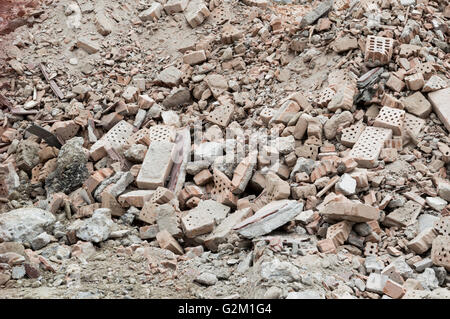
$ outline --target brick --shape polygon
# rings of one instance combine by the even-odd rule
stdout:
[[[241,161],[237,166],[234,171],[233,177],[231,183],[232,192],[235,194],[240,194],[244,192],[253,174],[253,171],[255,167],[256,161],[256,152],[254,152],[248,156]]]
[[[392,137],[394,138],[385,141],[384,146],[386,148],[392,148],[398,150],[396,151],[401,151],[403,147],[403,141],[401,137]]]
[[[184,233],[187,238],[193,238],[205,234],[209,233],[214,230],[216,222],[221,223],[226,217],[230,210],[230,208],[217,202],[213,200],[206,201],[202,201],[196,208],[190,210],[186,215],[181,218],[181,225]]]
[[[296,148],[295,149],[295,153],[297,156],[298,157],[304,157],[310,159],[316,160],[317,159],[319,147],[317,145],[307,144],[306,143]]]
[[[406,202],[406,204],[396,209],[385,217],[383,221],[383,225],[390,226],[405,227],[415,222],[417,218],[421,211],[422,207],[421,205],[411,200]]]
[[[166,188],[162,187],[158,187],[152,194],[150,199],[148,200],[152,203],[160,204],[164,204],[170,202],[173,198],[174,200],[175,196],[172,191]]]
[[[172,236],[167,230],[162,230],[156,234],[156,238],[160,247],[164,249],[165,249],[169,250],[178,255],[182,255],[184,252],[181,246],[180,245]]]
[[[440,77],[436,75],[433,75],[427,80],[423,87],[422,92],[431,92],[446,88],[447,86],[447,84],[445,80],[444,80]]]
[[[299,186],[295,187],[292,187],[291,191],[293,199],[305,199],[310,196],[315,196],[317,193],[316,186],[313,184],[308,184]]]
[[[275,111],[274,109],[265,107],[265,108],[262,109],[259,115],[262,121],[266,124],[268,124],[273,117],[275,113]]]
[[[117,202],[116,197],[107,191],[103,191],[101,194],[101,207],[104,208],[109,208],[111,211],[111,215],[114,216],[122,216],[125,212],[121,205]]]
[[[318,106],[322,107],[326,107],[334,97],[336,94],[336,93],[332,88],[328,87],[319,92],[315,100],[315,102]]]
[[[189,24],[192,28],[194,28],[202,24],[211,13],[210,12],[206,6],[203,0],[191,0],[188,5],[184,13],[186,19]]]
[[[365,57],[365,61],[374,61],[379,62],[382,64],[386,64],[390,61],[392,57],[394,40],[390,38],[373,36],[369,35],[366,40]]]
[[[370,242],[366,241],[366,244],[364,250],[364,255],[367,256],[373,256],[377,255],[378,251],[378,244],[373,242]]]
[[[391,74],[391,75],[386,83],[386,86],[392,90],[396,92],[401,92],[404,88],[405,87],[405,83],[397,77],[395,75]]]
[[[288,100],[292,100],[296,102],[300,107],[303,111],[310,111],[312,108],[312,106],[308,100],[303,94],[299,92],[295,92],[295,93],[290,94],[287,99]]]
[[[391,95],[386,93],[385,92],[381,100],[381,105],[383,106],[387,106],[393,108],[400,109],[404,109],[404,107],[403,102]]]
[[[122,121],[117,124],[105,134],[102,137],[102,138],[92,145],[90,149],[90,157],[95,161],[107,155],[106,148],[104,148],[108,145],[117,150],[121,150],[123,146],[127,144],[128,137],[132,134],[134,127],[130,124],[125,121]]]
[[[408,113],[406,113],[404,123],[402,134],[403,144],[406,145],[409,141],[411,138],[406,131],[407,130],[410,132],[415,136],[417,136],[425,125],[425,120]]]
[[[438,234],[446,236],[450,236],[450,217],[448,216],[446,217],[442,217],[434,223],[433,227],[438,233]]]
[[[156,223],[157,211],[158,204],[147,201],[149,202],[145,202],[140,212],[138,219],[149,224],[153,224]]]
[[[194,65],[199,64],[207,60],[206,55],[204,50],[200,50],[198,51],[193,51],[185,53],[183,57],[183,62],[190,65]]]
[[[75,136],[79,130],[80,126],[76,124],[73,120],[69,120],[71,121],[61,121],[55,122],[52,126],[50,130],[52,132],[59,138],[63,141],[66,141],[70,139]]]
[[[158,226],[156,225],[149,225],[147,226],[143,226],[139,228],[139,237],[144,240],[147,239],[155,239],[157,234],[159,231]]]
[[[331,160],[323,160],[315,167],[310,176],[311,181],[314,182],[319,178],[325,176],[329,174],[336,173],[336,171],[335,162]]]
[[[219,101],[222,103],[219,106],[215,107],[213,111],[206,117],[206,120],[214,124],[216,124],[224,128],[227,127],[231,120],[234,114],[235,110],[235,106],[231,100],[225,98],[221,98]]]
[[[243,37],[244,33],[243,31],[230,24],[227,24],[223,26],[221,33],[221,42],[225,44],[231,44]]]
[[[450,271],[450,238],[449,236],[445,236],[439,235],[433,240],[431,254],[431,258],[432,260],[435,265],[445,267],[447,271]]]
[[[386,163],[391,163],[397,160],[398,156],[398,152],[396,148],[383,148],[380,153],[380,158]]]
[[[436,233],[434,229],[430,227],[426,229],[421,232],[413,239],[407,244],[408,248],[418,254],[422,254],[424,253],[429,249],[430,249],[433,241],[436,237]]]
[[[418,73],[405,77],[405,82],[409,90],[411,90],[416,91],[421,90],[425,83],[424,80],[422,73]]]
[[[428,93],[428,98],[432,106],[434,111],[442,122],[448,131],[450,131],[450,109],[448,106],[448,102],[450,99],[450,88],[445,88],[447,89],[443,89]]]
[[[352,86],[347,84],[341,84],[341,86],[336,89],[336,93],[328,104],[327,106],[328,110],[335,112],[339,109],[344,110],[353,110],[353,105],[355,94],[357,93],[356,86]]]
[[[359,203],[358,204],[351,202],[331,202],[326,205],[320,211],[319,209],[320,214],[334,220],[345,220],[355,222],[365,222],[378,219],[380,215],[379,210],[375,207]]]
[[[373,167],[378,159],[380,152],[384,145],[385,141],[392,137],[392,130],[384,128],[372,127],[367,127],[360,136],[358,140],[353,147],[349,155],[357,161],[359,166],[368,168]]]
[[[317,247],[320,252],[325,253],[336,253],[336,248],[334,245],[333,240],[329,239],[324,239],[317,242]]]
[[[114,172],[112,169],[108,168],[103,168],[101,169],[96,171],[92,173],[88,179],[83,183],[83,188],[85,188],[89,193],[93,193],[97,187],[103,180],[111,176]]]
[[[156,20],[157,19],[161,17],[161,13],[163,9],[163,7],[160,3],[156,2],[153,2],[149,8],[141,12],[138,16],[142,21]]]
[[[146,110],[151,108],[155,102],[153,98],[152,98],[147,95],[138,95],[138,105],[140,109],[142,109]]]
[[[387,281],[388,281],[388,276],[383,275],[376,273],[371,273],[368,278],[366,284],[366,291],[382,294]]]
[[[193,179],[196,185],[202,186],[209,183],[213,181],[213,176],[209,170],[208,169],[204,169],[195,175]]]
[[[346,240],[347,240],[352,228],[352,223],[351,223],[347,221],[342,221],[340,222],[335,224],[328,227],[326,237],[327,239],[331,239],[333,242],[335,247],[337,247],[344,244]]]
[[[129,191],[120,195],[118,198],[118,202],[124,207],[134,206],[135,207],[142,208],[147,201],[149,201],[155,191],[153,190],[136,190],[134,191]]]
[[[234,213],[227,216],[214,230],[205,240],[205,246],[212,251],[217,251],[218,247],[221,243],[225,243],[233,231],[232,228],[246,218],[250,217],[252,212],[251,207],[245,207],[247,208],[242,208]]]
[[[17,139],[18,140],[20,140],[21,136],[21,135],[18,130],[12,128],[8,128],[2,133],[1,138],[1,140],[6,143],[11,142]]]
[[[170,142],[153,141],[150,145],[145,157],[138,175],[136,181],[137,186],[142,189],[155,189],[159,186],[164,186],[169,176],[173,163],[173,152],[175,144]]]
[[[359,122],[355,124],[343,129],[341,135],[340,140],[342,144],[348,147],[352,147],[357,141],[361,134],[364,130],[366,126],[361,122]]]
[[[179,12],[183,12],[187,6],[189,0],[169,0],[164,6],[164,11],[169,15]]]
[[[401,135],[401,132],[405,115],[405,111],[384,106],[380,111],[373,124],[373,126],[378,127],[382,127],[386,128],[391,129],[394,135]]]
[[[295,101],[289,100],[285,102],[284,102],[281,107],[277,110],[276,111],[272,118],[271,122],[276,123],[282,123],[286,125],[287,125],[290,120],[300,111],[300,107]]]
[[[383,293],[394,299],[400,299],[406,293],[406,289],[403,288],[402,285],[399,284],[392,280],[388,279],[383,289]]]
[[[232,192],[233,187],[232,183],[226,175],[217,169],[213,168],[214,187],[211,192],[211,198],[216,200],[220,203],[233,207],[235,207],[237,203],[237,198]]]
[[[78,38],[77,43],[76,42],[77,47],[82,49],[88,53],[89,54],[94,54],[101,50],[98,44],[98,43],[92,41],[84,37],[81,38]]]
[[[421,118],[427,118],[431,112],[432,108],[430,102],[419,92],[417,92],[405,98],[403,101],[406,111]]]

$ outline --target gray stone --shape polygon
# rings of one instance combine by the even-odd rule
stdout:
[[[16,161],[17,168],[25,171],[29,174],[34,166],[35,167],[40,161],[38,153],[40,149],[38,144],[36,142],[29,140],[23,140],[18,144],[17,148],[15,161]]]
[[[300,280],[300,272],[298,268],[291,263],[286,261],[281,262],[277,257],[272,260],[261,263],[260,270],[261,277],[266,280],[283,281],[291,282]]]
[[[85,180],[90,176],[86,165],[88,160],[87,155],[82,146],[85,140],[81,137],[74,137],[66,142],[59,151],[56,168],[47,178],[45,187],[48,194],[59,192],[63,192],[67,194],[73,191],[82,185]]]
[[[195,278],[195,281],[201,284],[206,286],[210,286],[215,285],[218,281],[218,279],[216,275],[208,272],[203,272]]]
[[[53,214],[42,209],[30,207],[13,210],[2,214],[0,214],[0,240],[6,242],[11,241],[31,243],[33,239],[53,225],[56,220]]]
[[[189,89],[182,87],[172,90],[171,92],[162,103],[164,107],[169,108],[175,107],[179,107],[189,102],[191,98]]]
[[[421,214],[418,218],[418,225],[419,233],[426,229],[431,227],[432,228],[434,227],[434,223],[440,218],[429,214]]]
[[[331,10],[333,4],[333,0],[325,0],[327,1],[320,2],[314,9],[310,11],[304,16],[303,17],[300,23],[300,26],[303,27],[313,24],[316,21],[322,16]]]
[[[206,143],[202,143],[195,148],[194,153],[194,157],[195,161],[200,161],[205,160],[211,164],[213,163],[216,158],[223,155],[223,152],[224,146],[222,143],[212,142],[204,142]]]
[[[288,293],[286,299],[325,299],[325,298],[324,294],[319,292],[315,290],[302,290],[304,291],[292,292]]]
[[[279,287],[273,286],[268,289],[267,290],[264,294],[263,299],[278,299],[281,297],[282,291]]]
[[[291,177],[292,178],[296,173],[300,172],[304,172],[309,175],[310,175],[314,168],[315,162],[315,161],[311,159],[307,159],[302,157],[298,157],[297,161],[291,172],[290,178]]]
[[[91,218],[85,219],[80,227],[76,233],[77,237],[85,241],[97,243],[106,240],[109,236],[112,230],[114,223],[111,218],[111,214],[109,209],[102,208],[95,211]]]
[[[446,181],[445,181],[438,183],[438,195],[443,199],[450,202],[450,183]]]
[[[420,272],[424,271],[425,269],[430,267],[433,266],[433,262],[432,261],[430,257],[423,259],[413,264],[415,271]]]
[[[448,202],[439,197],[426,197],[426,203],[432,208],[439,212],[440,212],[446,207],[447,203]]]
[[[14,279],[20,279],[24,277],[26,273],[25,268],[23,265],[19,265],[21,266],[16,266],[12,267],[11,273],[11,277]]]
[[[193,162],[188,162],[186,166],[186,172],[191,175],[193,176],[195,175],[204,169],[207,169],[210,165],[211,164],[209,161],[205,160],[197,160]]]
[[[378,257],[370,255],[372,256],[366,256],[364,265],[368,273],[382,273],[380,272],[384,269],[384,265],[380,260],[379,262]]]
[[[166,230],[174,237],[178,237],[182,235],[182,232],[178,222],[178,218],[175,210],[173,206],[169,203],[161,205],[157,208],[157,216],[156,218],[159,231]]]
[[[419,275],[418,275],[416,279],[417,279],[425,290],[433,290],[439,287],[439,282],[437,278],[436,277],[435,271],[431,268],[427,268]]]
[[[365,223],[360,223],[356,224],[353,226],[353,230],[359,235],[365,237],[371,234],[372,230],[370,226],[367,223],[363,222]]]
[[[53,237],[45,232],[42,233],[34,238],[31,243],[31,248],[32,246],[33,250],[38,250],[46,246],[52,241]]]
[[[170,66],[162,71],[163,72],[160,72],[157,79],[164,84],[168,86],[176,86],[180,83],[183,73],[175,67],[174,66]]]
[[[446,269],[443,267],[435,267],[437,266],[431,268],[435,271],[436,278],[438,279],[438,283],[440,286],[443,285],[446,279],[447,273]]]
[[[339,192],[347,196],[354,194],[356,190],[356,184],[357,186],[356,180],[352,178],[349,174],[345,173],[339,179],[335,186],[336,193],[337,192]]]
[[[134,163],[142,163],[145,157],[145,155],[148,147],[142,144],[133,144],[129,149],[124,152],[124,155],[126,159]]]
[[[235,226],[233,229],[243,236],[248,238],[252,238],[266,234],[287,223],[295,218],[303,209],[303,203],[300,203],[294,200],[281,200],[277,201],[274,201],[266,205],[260,209],[252,216],[244,220]]]
[[[368,278],[366,284],[366,290],[370,292],[381,293],[379,294],[383,293],[383,289],[386,283],[389,278],[388,276],[379,274],[377,273],[371,273]]]

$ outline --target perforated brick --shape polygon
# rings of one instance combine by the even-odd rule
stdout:
[[[159,142],[165,142],[163,141],[174,142],[175,140],[176,132],[174,128],[170,126],[164,125],[157,125],[149,128],[149,136],[150,142],[158,141]]]
[[[211,192],[211,198],[222,204],[229,206],[235,207],[237,203],[237,198],[232,192],[233,187],[231,182],[229,178],[225,174],[216,169],[213,170],[214,186]]]
[[[377,127],[381,127],[385,128],[392,129],[394,135],[401,135],[401,131],[403,126],[405,115],[405,111],[397,109],[384,106],[380,111],[373,124],[373,126]]]
[[[365,61],[377,61],[383,64],[387,63],[391,60],[393,51],[393,43],[394,43],[393,39],[389,38],[372,36],[371,35],[367,37],[366,44]]]
[[[378,251],[378,244],[376,243],[370,242],[366,242],[365,248],[364,251],[364,255],[367,256],[373,255],[377,255]]]
[[[223,27],[221,34],[221,39],[222,43],[227,44],[231,44],[236,41],[243,37],[244,33],[231,24],[228,24]]]
[[[355,124],[342,130],[341,139],[341,143],[346,146],[348,147],[352,147],[357,141],[359,137],[364,130],[366,126],[361,122],[359,122]]]
[[[150,145],[145,157],[138,175],[136,179],[136,183],[140,189],[155,189],[160,186],[165,186],[168,177],[173,164],[173,158],[172,154],[175,144],[167,141],[153,141]]]
[[[268,107],[264,108],[263,108],[260,113],[260,117],[263,121],[263,122],[267,124],[271,120],[275,113],[275,110],[271,108],[266,108]]]
[[[113,148],[119,151],[127,142],[129,137],[133,132],[134,127],[130,124],[123,120],[118,123],[111,129],[107,133],[102,136],[102,138],[92,145],[90,149],[90,155],[93,160],[96,161],[103,157],[107,155],[105,145],[108,144]]]
[[[436,75],[434,75],[430,77],[430,78],[425,84],[422,90],[422,92],[431,92],[439,90],[447,87],[447,84],[445,80],[444,80],[440,77]]]
[[[231,13],[227,11],[222,7],[217,7],[213,9],[210,16],[210,19],[212,23],[217,25],[221,25],[225,23],[231,19]]]
[[[442,235],[437,237],[433,240],[431,252],[431,258],[433,262],[435,265],[445,267],[447,271],[450,271],[450,236],[442,236]]]
[[[406,127],[409,130],[416,136],[420,133],[421,130],[424,126],[426,121],[409,113],[406,113],[404,121],[404,125],[402,131],[403,144],[406,145],[409,141],[410,140],[409,136],[406,132]]]
[[[206,120],[214,124],[216,124],[222,127],[227,127],[231,120],[234,113],[235,107],[230,101],[225,101],[225,102],[215,108],[206,118]]]
[[[337,247],[344,244],[348,237],[351,231],[352,227],[352,223],[351,223],[347,221],[342,221],[340,222],[335,224],[328,227],[326,237],[327,239],[331,239],[336,247]]]
[[[416,73],[420,73],[422,74],[424,79],[427,80],[436,72],[432,64],[428,62],[426,63],[419,63],[414,69],[414,70]]]
[[[351,157],[355,159],[361,167],[373,167],[378,159],[380,152],[384,145],[384,142],[392,137],[392,130],[384,128],[376,127],[367,127],[360,136],[358,140],[353,147],[349,155]]]
[[[143,128],[134,133],[128,138],[127,142],[128,146],[130,146],[134,144],[139,144],[150,145],[149,129],[147,128]]]
[[[318,106],[322,107],[326,107],[336,94],[336,93],[332,88],[328,87],[319,92],[317,98],[316,97],[315,102]]]
[[[440,234],[446,236],[450,236],[450,216],[445,216],[447,217],[442,217],[437,221],[436,221],[434,225],[434,229]]]
[[[328,78],[328,86],[334,90],[337,91],[338,88],[343,85],[348,85],[354,87],[356,87],[357,82],[356,78],[351,77],[348,71],[343,69],[337,69],[329,73]]]

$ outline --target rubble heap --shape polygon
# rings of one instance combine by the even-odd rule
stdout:
[[[236,266],[237,274],[247,273],[256,291],[251,297],[281,298],[411,298],[450,297],[450,182],[448,177],[450,157],[450,68],[449,33],[450,5],[444,1],[418,0],[341,1],[258,1],[180,0],[106,3],[83,1],[45,1],[27,13],[26,25],[6,28],[1,42],[0,109],[0,175],[0,285],[20,286],[21,278],[41,278],[47,272],[65,271],[65,283],[70,283],[73,269],[66,264],[75,257],[85,262],[98,250],[114,247],[115,252],[146,259],[146,276],[174,275],[195,259],[207,262],[209,256],[224,255],[228,266]],[[346,264],[351,272],[313,280],[298,269],[316,259],[335,260]],[[209,269],[190,279],[203,286],[216,286],[219,278]],[[57,12],[62,22],[56,24],[51,12]],[[287,286],[267,284],[281,279]],[[314,287],[307,289],[297,282]]]

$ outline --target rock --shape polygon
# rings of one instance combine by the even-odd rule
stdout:
[[[252,216],[244,220],[233,227],[233,229],[243,236],[248,238],[252,238],[270,233],[270,232],[292,220],[303,210],[303,203],[300,203],[294,200],[277,200],[279,201],[274,201],[266,205],[259,210]]]
[[[0,214],[0,239],[5,242],[14,241],[24,243],[31,243],[33,239],[53,225],[56,219],[50,212],[37,208],[29,207],[27,208],[22,208],[10,211],[6,213]]]
[[[213,163],[216,158],[223,155],[223,152],[224,146],[222,143],[214,142],[204,142],[206,143],[201,143],[194,151],[194,160],[197,161],[206,161],[211,164]]]
[[[23,278],[26,274],[25,267],[21,265],[20,266],[16,266],[12,268],[11,275],[12,278],[15,279],[19,279]]]
[[[345,52],[349,50],[358,48],[358,43],[356,38],[344,37],[336,39],[331,46],[335,52],[340,53]]]
[[[208,272],[204,272],[202,273],[196,277],[194,281],[206,286],[210,286],[215,285],[218,281],[217,276],[214,274]]]
[[[355,179],[352,178],[349,174],[345,173],[339,179],[335,186],[336,193],[337,192],[347,196],[355,194],[356,188],[357,183]]]
[[[310,11],[305,15],[303,17],[300,23],[300,26],[303,27],[313,24],[316,21],[326,13],[330,11],[332,9],[333,1],[331,0],[325,0],[327,1],[320,2],[314,9]]]
[[[59,151],[56,169],[47,177],[45,187],[49,195],[50,193],[63,192],[67,194],[75,190],[82,185],[85,180],[90,176],[86,165],[88,159],[87,155],[82,146],[85,140],[81,137],[74,137],[66,142]]]
[[[97,243],[104,241],[108,238],[112,230],[114,223],[111,218],[111,214],[109,209],[97,209],[94,213],[91,218],[84,220],[83,223],[76,233],[77,237],[85,241]]]
[[[426,203],[431,207],[437,211],[440,212],[447,206],[447,201],[446,201],[439,197],[426,197]]]
[[[97,10],[95,18],[95,22],[97,29],[97,30],[101,35],[106,36],[111,33],[113,28],[113,24],[112,22],[106,15],[103,8]]]
[[[319,292],[315,290],[302,290],[304,291],[292,292],[288,293],[286,299],[325,299],[325,298],[324,294]]]
[[[148,147],[142,144],[132,144],[129,149],[124,152],[124,155],[126,159],[134,163],[142,163],[145,157],[146,152]]]
[[[31,243],[31,248],[32,246],[33,250],[38,250],[46,246],[54,239],[53,236],[50,235],[45,232],[42,233],[34,238]]]
[[[182,77],[183,73],[175,67],[174,66],[170,66],[159,73],[157,80],[161,82],[165,85],[170,86],[170,87],[179,85]]]
[[[290,177],[292,178],[296,173],[300,172],[304,172],[309,175],[311,174],[314,168],[315,162],[314,160],[301,157],[300,156],[297,160],[297,161],[291,172]]]
[[[334,114],[329,120],[328,119],[324,126],[324,131],[325,137],[329,140],[331,140],[335,138],[339,127],[342,127],[347,124],[348,125],[352,123],[353,123],[353,116],[351,112],[349,111],[345,111],[343,112],[338,114]]]
[[[267,290],[264,294],[263,299],[278,299],[281,297],[282,291],[279,287],[278,287],[273,286],[268,289]]]
[[[19,142],[16,153],[16,164],[17,168],[25,171],[30,174],[32,168],[36,166],[40,161],[38,153],[39,151],[39,144],[33,141],[27,140],[23,140]]]
[[[417,276],[417,279],[425,290],[433,290],[439,287],[439,283],[434,270],[431,268],[426,268],[423,273],[422,273]]]
[[[439,182],[438,187],[438,195],[443,199],[450,202],[450,183],[445,181],[441,182]]]
[[[164,107],[168,108],[179,107],[189,102],[191,98],[189,89],[182,87],[178,88],[174,88],[171,92],[162,103]]]
[[[300,280],[300,272],[298,268],[291,263],[286,261],[281,262],[278,258],[275,258],[271,261],[262,262],[260,266],[260,273],[262,278],[266,280],[283,281],[291,282]]]

